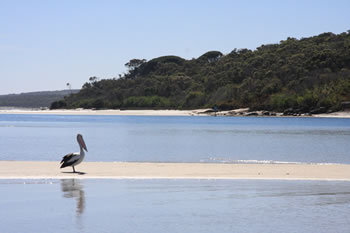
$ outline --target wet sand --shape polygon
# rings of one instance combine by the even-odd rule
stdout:
[[[120,162],[84,162],[75,168],[81,173],[72,173],[72,168],[68,167],[63,169],[59,169],[59,162],[25,161],[0,161],[0,179],[60,179],[64,178],[115,179],[271,179],[294,180],[345,180],[350,181],[350,165],[342,164],[224,164],[202,163],[142,163]]]

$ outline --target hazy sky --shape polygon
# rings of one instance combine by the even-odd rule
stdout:
[[[218,50],[225,54],[229,53],[235,48],[245,48],[254,49],[262,44],[276,43],[289,37],[301,38],[315,35],[325,32],[341,33],[350,30],[350,0],[289,0],[278,0],[274,1],[254,0],[143,0],[107,1],[69,0],[65,1],[59,0],[0,0],[0,94],[16,93],[34,91],[66,89],[66,83],[70,82],[73,88],[80,88],[92,76],[103,78],[113,78],[126,71],[124,64],[133,58],[148,59],[166,55],[176,55],[187,59],[196,58],[209,50]]]

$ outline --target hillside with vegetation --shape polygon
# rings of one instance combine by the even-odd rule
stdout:
[[[128,72],[118,78],[108,79],[99,79],[95,77],[91,77],[78,93],[70,95],[59,101],[52,103],[51,108],[92,108],[101,109],[105,108],[114,109],[187,109],[204,108],[216,106],[221,110],[248,107],[255,110],[265,110],[284,111],[288,109],[294,112],[308,112],[316,109],[331,110],[339,110],[343,101],[350,101],[350,31],[339,34],[327,33],[303,39],[288,38],[277,44],[262,45],[255,50],[243,49],[236,49],[225,55],[218,51],[209,51],[196,59],[188,60],[175,56],[164,56],[147,61],[143,59],[132,59],[126,65]]]
[[[31,108],[50,107],[51,103],[58,100],[62,99],[66,96],[73,93],[76,93],[80,90],[64,90],[60,91],[51,91],[31,92],[18,94],[0,95],[0,107],[14,107]]]

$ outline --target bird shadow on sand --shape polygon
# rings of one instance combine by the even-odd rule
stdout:
[[[63,172],[61,173],[72,174],[83,175],[87,174],[85,172],[81,172],[75,171],[77,172]]]

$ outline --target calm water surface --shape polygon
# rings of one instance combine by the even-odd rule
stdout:
[[[57,115],[0,115],[0,160],[34,160],[57,161],[65,154],[79,150],[76,141],[76,133],[83,133],[89,151],[86,157],[86,161],[138,161],[161,162],[227,162],[231,163],[250,162],[254,163],[275,162],[333,163],[350,163],[350,119],[312,118],[303,118],[215,117],[115,116],[79,116]]]
[[[156,233],[171,232],[250,232],[269,233],[273,232],[324,233],[350,232],[350,182],[304,181],[204,180],[85,180],[69,179],[67,180],[0,180],[0,232],[85,232],[152,232]]]
[[[303,181],[221,180],[94,180],[65,179],[61,180],[0,180],[0,232],[157,232],[260,232],[264,233],[277,232],[296,232],[300,233],[319,232],[347,232],[350,228],[350,182]],[[261,163],[284,162],[321,163],[350,163],[350,119],[286,118],[191,117],[110,116],[19,115],[0,115],[0,160],[40,160],[57,161],[66,153],[77,151],[76,134],[83,133],[89,151],[85,160],[92,161],[139,161],[162,162],[196,162]]]

